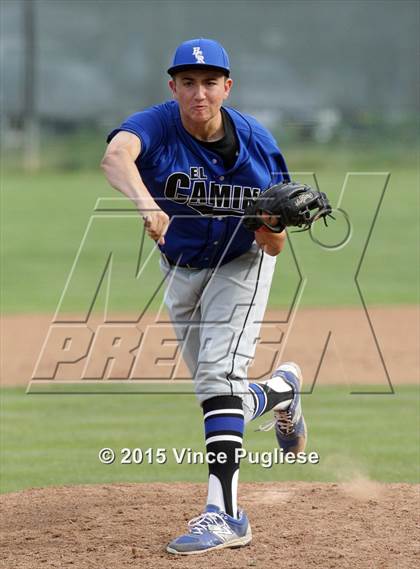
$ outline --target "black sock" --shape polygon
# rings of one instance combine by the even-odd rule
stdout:
[[[209,463],[209,489],[208,502],[218,506],[232,517],[237,517],[237,489],[239,470],[239,460],[237,456],[237,449],[241,449],[244,429],[244,417],[241,398],[236,396],[218,396],[207,400],[203,404],[206,444],[206,453],[212,453],[216,456],[220,453],[224,453],[221,460],[216,460],[213,464]]]
[[[249,383],[249,390],[254,399],[254,412],[253,419],[260,416],[264,413],[269,411],[281,402],[291,400],[293,397],[293,390],[291,386],[288,391],[279,392],[275,391],[267,385],[258,383]]]

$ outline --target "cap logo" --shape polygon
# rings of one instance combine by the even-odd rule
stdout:
[[[197,46],[193,48],[193,55],[196,59],[196,63],[205,64],[204,55],[199,46]]]

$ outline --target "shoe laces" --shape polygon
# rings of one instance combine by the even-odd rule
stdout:
[[[288,436],[292,434],[295,426],[292,419],[292,412],[289,410],[274,411],[274,419],[272,419],[266,423],[260,425],[257,431],[261,431],[266,432],[270,430],[277,424],[280,431],[282,435]]]
[[[188,528],[190,532],[196,534],[200,535],[207,531],[209,531],[211,526],[218,526],[230,530],[229,526],[228,526],[220,513],[216,512],[204,512],[204,513],[192,519],[188,523]]]

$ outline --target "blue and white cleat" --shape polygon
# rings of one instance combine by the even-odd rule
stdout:
[[[181,536],[170,542],[167,547],[167,552],[174,554],[183,555],[200,554],[212,550],[227,548],[235,548],[247,545],[252,541],[252,535],[250,525],[245,512],[239,511],[239,520],[231,517],[214,505],[207,505],[204,513],[192,519],[188,524],[188,533]]]
[[[301,407],[301,398],[300,394],[303,381],[302,373],[299,366],[293,362],[286,362],[276,369],[269,381],[271,384],[274,377],[280,377],[293,389],[293,398],[289,406],[286,410],[279,410],[274,407],[274,418],[275,419],[259,428],[264,431],[270,430],[274,425],[278,444],[285,452],[291,452],[296,453],[305,451],[307,436],[307,430]]]

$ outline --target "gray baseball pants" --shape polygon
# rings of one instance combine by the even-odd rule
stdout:
[[[161,268],[166,277],[166,287],[164,299],[185,361],[194,380],[195,392],[200,403],[215,396],[226,395],[236,395],[242,398],[246,423],[251,419],[254,409],[253,399],[248,390],[247,370],[254,356],[261,325],[264,316],[275,266],[276,258],[263,253],[255,242],[249,251],[234,260],[215,269],[193,269],[171,266],[163,256],[161,260]]]

